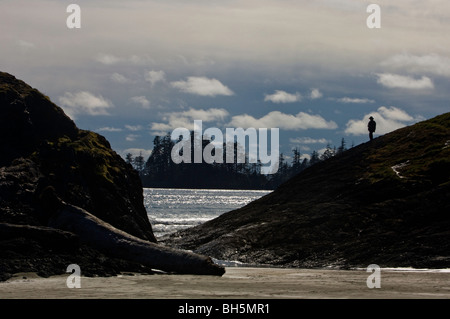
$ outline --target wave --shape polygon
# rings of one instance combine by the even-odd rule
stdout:
[[[168,234],[204,223],[224,213],[244,206],[250,202],[270,193],[270,191],[258,190],[246,190],[182,189],[150,188],[144,188],[144,204],[155,236],[159,238]]]
[[[422,268],[402,267],[387,267],[385,268],[381,267],[380,269],[381,271],[394,272],[421,272],[440,273],[450,273],[450,268],[436,269]],[[356,270],[366,270],[366,268],[356,268]]]
[[[179,219],[173,218],[153,219],[150,219],[152,225],[194,225],[203,223],[211,219],[212,218],[206,217],[202,218],[183,218]]]

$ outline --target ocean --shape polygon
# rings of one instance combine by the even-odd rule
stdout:
[[[154,188],[144,188],[144,204],[156,238],[160,238],[165,235],[184,229],[198,225],[214,218],[224,213],[244,206],[250,202],[255,200],[271,192],[266,190],[231,190],[209,189],[176,189]]]
[[[244,206],[250,202],[255,200],[271,192],[266,190],[225,190],[203,189],[174,189],[152,188],[144,188],[144,204],[155,235],[157,239],[180,230],[198,225],[216,217],[224,213]],[[380,268],[384,271],[423,272],[443,272],[450,273],[450,269],[424,269],[406,268]],[[246,265],[237,261],[231,261],[217,260],[213,258],[213,262],[227,267],[238,266],[242,267],[249,266],[256,267],[254,266],[262,267],[266,265]],[[354,268],[358,270],[367,270],[364,268]]]

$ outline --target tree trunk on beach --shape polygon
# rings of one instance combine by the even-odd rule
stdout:
[[[55,228],[71,232],[79,236],[80,240],[110,256],[121,258],[138,262],[149,267],[167,272],[173,272],[183,274],[214,275],[220,276],[224,274],[224,268],[213,263],[210,257],[205,256],[186,251],[163,246],[138,238],[118,229],[103,221],[81,208],[62,202],[60,207],[53,216],[49,219],[49,226]]]

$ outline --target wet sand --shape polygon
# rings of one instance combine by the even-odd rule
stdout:
[[[17,274],[6,282],[0,282],[0,298],[32,299],[49,298],[85,299],[92,298],[102,299],[117,298],[123,298],[206,299],[210,298],[221,299],[276,299],[294,299],[347,298],[352,299],[361,298],[368,299],[381,298],[385,299],[408,298],[431,298],[435,299],[450,298],[450,272],[381,271],[381,288],[368,288],[366,281],[370,274],[363,270],[324,270],[229,267],[223,277],[187,275],[172,275],[160,274],[148,275],[130,274],[113,277],[81,277],[80,288],[69,289],[66,284],[69,274],[44,278],[39,277],[34,274]]]

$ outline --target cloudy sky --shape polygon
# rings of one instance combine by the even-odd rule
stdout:
[[[343,137],[350,147],[368,141],[366,125],[371,114],[378,123],[377,134],[384,134],[398,128],[450,111],[450,2],[443,0],[364,1],[360,0],[146,0],[120,1],[116,0],[44,1],[0,0],[0,70],[11,73],[46,94],[72,117],[80,128],[93,130],[105,136],[120,155],[128,152],[149,154],[155,135],[167,133],[178,127],[192,128],[194,120],[203,120],[203,128],[251,127],[280,128],[280,151],[290,156],[292,147],[299,147],[304,155],[322,149],[329,143],[338,146]],[[69,15],[65,10],[73,2],[81,7],[81,29],[69,29],[65,23]],[[372,2],[381,7],[381,29],[368,29],[366,20],[370,14],[365,11]]]

